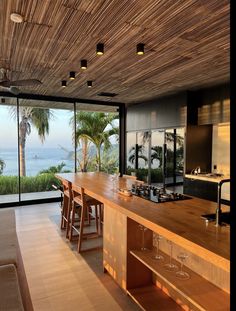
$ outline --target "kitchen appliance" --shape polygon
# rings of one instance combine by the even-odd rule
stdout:
[[[131,190],[132,194],[156,203],[161,203],[173,201],[178,201],[182,200],[191,199],[191,197],[182,194],[169,191],[164,188],[161,188],[145,184],[132,184],[132,188]]]

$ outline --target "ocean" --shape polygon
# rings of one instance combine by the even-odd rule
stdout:
[[[63,162],[67,165],[63,169],[74,171],[74,160],[71,156],[72,150],[65,151],[58,147],[59,148],[26,148],[26,176],[33,176],[37,175],[40,171],[48,168],[51,166],[56,166],[62,162]],[[18,156],[17,149],[13,148],[5,148],[7,149],[0,148],[0,159],[5,162],[5,166],[3,170],[3,175],[18,175]]]

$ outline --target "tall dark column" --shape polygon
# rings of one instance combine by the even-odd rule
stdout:
[[[126,108],[124,104],[120,104],[119,109],[119,118],[120,122],[119,131],[119,171],[121,176],[125,173],[126,165]]]

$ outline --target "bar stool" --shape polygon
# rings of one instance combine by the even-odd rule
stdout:
[[[68,180],[64,180],[62,181],[63,193],[63,199],[61,213],[61,229],[66,229],[66,238],[68,238],[69,234],[69,229],[70,215],[70,211],[72,207],[72,186],[71,182],[67,181]]]
[[[60,206],[62,210],[63,200],[63,189],[62,185],[56,186],[58,185],[52,184],[52,188],[53,188],[55,189],[53,190],[60,191],[60,199],[61,197],[60,202]]]
[[[69,233],[69,240],[72,241],[73,237],[73,231],[77,232],[78,236],[78,251],[80,254],[81,250],[82,240],[85,239],[99,237],[100,233],[99,222],[101,218],[98,214],[98,207],[101,207],[102,203],[95,199],[85,195],[83,188],[72,184],[72,204],[71,217],[69,225],[70,226]],[[91,223],[92,206],[96,207],[95,208],[95,215],[94,215],[96,227],[96,231],[84,233],[85,221],[88,221],[88,227]],[[75,219],[76,215],[78,216],[79,226],[75,226]]]

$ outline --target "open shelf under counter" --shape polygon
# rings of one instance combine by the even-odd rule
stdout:
[[[175,293],[175,297],[181,297],[189,305],[191,309],[195,310],[218,311],[225,311],[230,310],[230,298],[229,294],[219,288],[196,273],[184,266],[184,270],[190,274],[190,279],[184,280],[179,279],[175,276],[175,272],[170,272],[166,270],[163,266],[163,264],[168,262],[169,258],[166,254],[160,251],[160,253],[164,258],[164,262],[160,262],[153,258],[155,254],[155,249],[153,250],[142,251],[140,250],[130,250],[130,254],[133,256],[155,274],[157,279],[157,282],[163,285],[170,292]],[[153,296],[153,300],[155,301],[155,291],[151,285],[150,290],[149,297]],[[173,259],[172,258],[172,262],[180,267],[180,263]],[[148,287],[144,287],[144,291],[146,296],[148,295],[147,290]],[[137,297],[139,297],[138,292],[136,293]],[[151,309],[144,309],[147,310],[153,310]]]
[[[149,286],[145,286],[137,288],[127,290],[128,295],[130,295],[133,300],[139,305],[142,310],[153,311],[179,311],[183,310],[176,302],[161,290],[154,285],[147,285]]]

